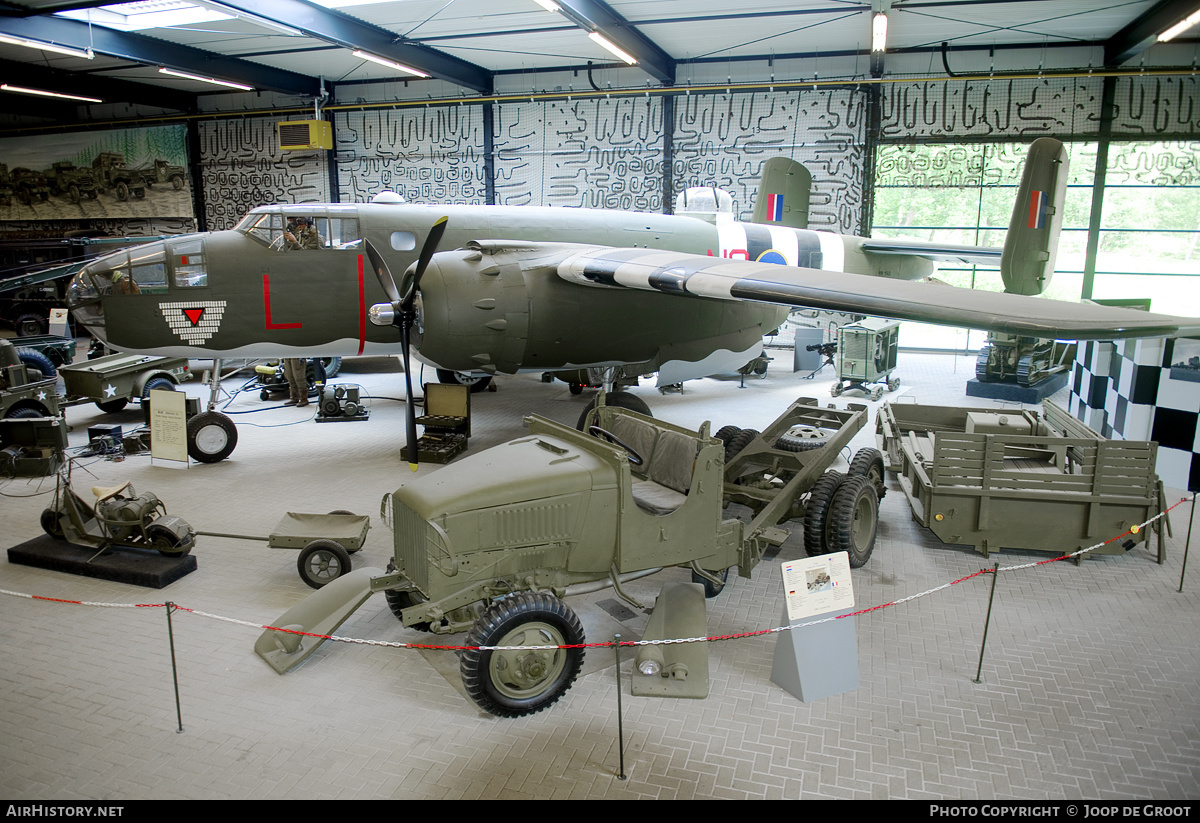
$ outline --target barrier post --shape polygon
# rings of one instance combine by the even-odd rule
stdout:
[[[621,634],[614,634],[614,648],[616,660],[617,701],[618,737],[619,769],[618,779],[623,781],[627,779],[624,766],[623,747],[622,691],[620,668],[621,664],[620,645]]]
[[[177,667],[171,615],[177,606],[168,600],[165,604],[168,627],[170,653],[174,685],[174,689],[177,713],[177,733],[183,733],[180,698]]]
[[[994,597],[996,586],[996,580],[998,576],[999,562],[996,562],[992,570],[993,576],[985,622],[976,677],[973,682],[977,684],[981,683],[981,675],[983,658]]]

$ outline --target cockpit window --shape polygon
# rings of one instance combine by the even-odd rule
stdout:
[[[198,240],[190,240],[174,244],[171,250],[174,271],[173,282],[176,287],[199,287],[207,285],[207,273],[204,263],[202,252],[202,243]]]
[[[347,211],[353,207],[338,208],[327,205],[321,207],[322,213],[314,214],[301,205],[280,206],[280,211],[252,211],[238,224],[237,229],[279,251],[313,250],[320,249],[355,249],[361,244],[357,216],[340,216],[338,212]],[[304,221],[303,230],[300,230],[300,220]]]
[[[130,288],[132,293],[162,293],[167,291],[165,259],[163,248],[156,244],[148,250],[133,250],[130,255],[130,262],[132,282]]]

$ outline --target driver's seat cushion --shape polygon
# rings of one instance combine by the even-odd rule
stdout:
[[[630,464],[633,477],[632,495],[636,504],[645,511],[657,515],[664,515],[675,511],[686,502],[691,483],[698,447],[696,439],[677,432],[660,430],[651,423],[622,415],[613,420],[611,428],[613,434],[644,458],[641,466]]]

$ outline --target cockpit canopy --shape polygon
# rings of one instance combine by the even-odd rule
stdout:
[[[733,197],[728,191],[712,186],[687,188],[676,196],[674,214],[694,217],[715,224],[718,213],[732,219],[733,215]]]
[[[333,204],[309,205],[299,204],[285,204],[260,207],[252,210],[235,226],[235,230],[253,238],[273,249],[284,251],[299,249],[341,249],[356,248],[361,241],[361,237],[356,205],[350,204],[343,205]],[[296,223],[302,217],[310,229],[316,229],[316,242],[305,243],[298,239],[295,231]]]

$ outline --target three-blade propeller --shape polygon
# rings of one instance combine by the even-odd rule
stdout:
[[[410,364],[410,331],[416,320],[415,300],[421,279],[439,245],[449,217],[443,216],[431,226],[415,266],[405,273],[405,288],[403,295],[398,288],[385,261],[368,239],[364,241],[367,257],[390,303],[390,318],[376,307],[372,311],[377,317],[399,328],[401,336],[403,365],[407,390],[406,401],[407,420],[406,439],[410,469],[415,472],[418,467],[418,453],[416,427]]]

